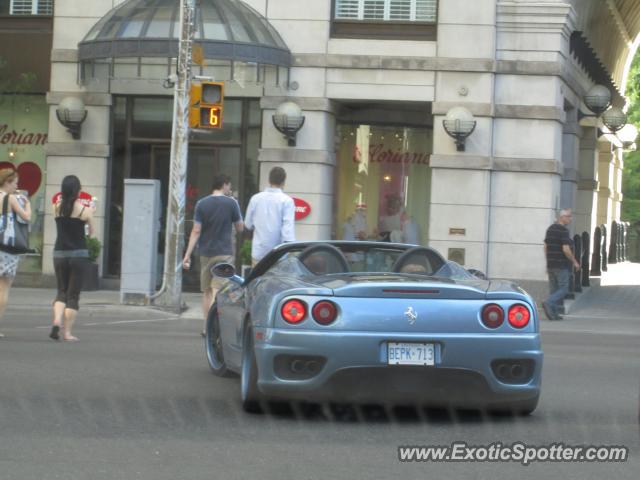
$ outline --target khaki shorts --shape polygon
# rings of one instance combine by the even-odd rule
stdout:
[[[234,263],[234,259],[233,256],[225,255],[220,255],[218,256],[208,257],[204,256],[200,256],[200,279],[201,291],[204,292],[211,288],[217,290],[223,287],[228,280],[223,278],[211,276],[211,267],[219,263]]]

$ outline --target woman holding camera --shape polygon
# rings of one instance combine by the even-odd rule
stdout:
[[[71,334],[71,330],[76,319],[79,307],[79,298],[82,287],[82,281],[83,271],[88,261],[88,254],[85,231],[85,226],[89,225],[89,235],[93,235],[94,230],[93,209],[84,205],[79,199],[81,187],[78,177],[74,175],[67,175],[62,181],[60,198],[54,206],[54,214],[57,231],[57,236],[53,253],[54,266],[57,283],[57,294],[53,304],[53,323],[49,337],[58,341],[61,335],[60,331],[63,326],[62,338],[66,341],[76,341],[79,339]]]
[[[31,218],[31,207],[28,199],[25,195],[19,200],[15,194],[18,188],[18,173],[11,168],[0,169],[0,212],[2,212],[6,197],[8,197],[7,204],[7,211],[6,216],[2,215],[2,221],[9,222],[9,216],[18,216],[25,221],[29,222]],[[9,291],[16,274],[19,260],[19,255],[13,253],[9,250],[3,250],[2,244],[0,244],[0,320],[2,320],[8,299]],[[5,336],[0,332],[0,339]],[[3,229],[7,227],[3,225]]]

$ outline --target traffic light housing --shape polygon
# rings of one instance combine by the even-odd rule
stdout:
[[[223,111],[224,83],[220,82],[195,82],[191,84],[190,99],[189,124],[190,128],[213,129],[218,129],[222,128],[223,120]]]

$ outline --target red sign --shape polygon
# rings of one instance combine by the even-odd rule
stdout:
[[[9,168],[16,170],[19,178],[19,188],[22,189],[27,190],[29,197],[33,196],[41,186],[42,174],[40,167],[36,163],[28,161],[22,163],[16,168],[13,163],[2,161],[4,162],[0,162],[0,169]]]
[[[294,202],[295,206],[295,221],[300,220],[308,216],[311,212],[311,206],[305,201],[301,199],[293,197]]]
[[[85,207],[89,207],[92,199],[92,197],[89,193],[82,191],[78,194],[78,199]],[[61,192],[57,192],[52,198],[52,204],[56,204],[59,200],[61,196]]]

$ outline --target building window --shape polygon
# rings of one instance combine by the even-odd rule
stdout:
[[[428,22],[436,22],[437,0],[336,0],[335,19],[343,19],[364,21],[371,20],[395,21]]]
[[[49,16],[53,15],[53,0],[11,0],[10,7],[10,15],[40,15]]]
[[[408,40],[436,40],[437,0],[335,0],[333,7],[333,14],[331,34],[335,38],[368,38]]]
[[[340,139],[337,155],[338,161],[337,181],[336,238],[346,240],[376,240],[426,245],[428,240],[428,227],[431,177],[430,158],[432,147],[432,129],[368,125],[338,125],[337,132]]]

